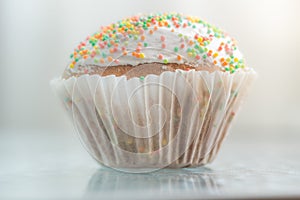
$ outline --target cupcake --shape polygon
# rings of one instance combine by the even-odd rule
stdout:
[[[193,167],[203,165],[213,161],[216,156],[248,88],[255,76],[254,70],[246,66],[242,55],[238,48],[235,40],[223,31],[199,18],[176,13],[166,13],[134,16],[100,28],[97,32],[89,36],[76,47],[70,56],[71,60],[67,67],[61,76],[51,81],[51,85],[64,104],[71,118],[83,144],[94,159],[103,165],[117,169],[127,169],[134,172],[168,167],[172,168]]]

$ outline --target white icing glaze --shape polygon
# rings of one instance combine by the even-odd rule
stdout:
[[[168,14],[181,19],[180,26],[176,28],[176,23],[171,19],[167,19],[167,14],[162,15],[151,15],[150,18],[157,19],[162,16],[166,18],[163,21],[168,23],[169,26],[159,26],[157,20],[154,25],[151,21],[150,26],[144,29],[141,25],[135,25],[137,18],[140,23],[149,19],[147,15],[127,19],[112,25],[105,27],[101,30],[90,37],[75,50],[73,56],[73,62],[67,69],[74,73],[84,70],[87,74],[89,70],[88,65],[96,65],[100,67],[104,67],[124,65],[130,65],[134,66],[139,64],[155,62],[162,63],[184,63],[196,66],[205,64],[218,66],[220,69],[233,72],[239,68],[244,68],[243,56],[235,44],[235,40],[215,27],[207,23],[196,18],[192,18],[177,14]],[[130,33],[118,31],[118,25],[129,23],[128,27],[132,27],[136,32]],[[200,38],[207,38],[206,42],[201,42]],[[139,56],[132,55],[132,52],[136,52]],[[109,33],[106,27],[111,27]],[[109,36],[105,39],[102,34]],[[111,32],[116,29],[115,33]],[[183,49],[180,45],[184,45]],[[220,50],[220,46],[224,47]],[[74,61],[76,58],[77,62]],[[111,44],[109,43],[115,41]]]

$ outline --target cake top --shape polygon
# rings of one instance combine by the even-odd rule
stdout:
[[[89,65],[103,67],[129,65],[135,66],[139,64],[156,62],[161,63],[172,63],[187,64],[195,66],[216,66],[221,70],[233,73],[238,70],[245,68],[243,57],[237,46],[236,41],[222,30],[196,17],[188,16],[176,13],[166,13],[162,14],[155,14],[134,16],[100,28],[97,32],[88,37],[75,48],[73,53],[70,55],[71,61],[66,70],[72,72],[84,71],[84,73],[89,73],[91,69]]]

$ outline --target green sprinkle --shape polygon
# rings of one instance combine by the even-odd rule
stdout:
[[[164,59],[163,61],[166,65],[168,63],[168,59]]]
[[[94,61],[96,63],[98,63],[98,59],[95,58]]]
[[[72,53],[70,56],[71,60],[72,59],[74,55]]]
[[[138,38],[138,36],[136,35],[134,35],[134,40],[137,40]]]
[[[177,47],[175,47],[174,50],[176,52],[178,52],[179,48]]]
[[[193,25],[192,28],[196,28],[196,25]]]
[[[201,54],[204,53],[205,50],[201,47],[199,47],[199,51]]]
[[[108,57],[107,56],[103,51],[102,56],[104,58]]]
[[[78,62],[79,60],[79,58],[75,58],[75,62]]]
[[[145,42],[144,45],[144,47],[147,47],[148,45],[149,44]]]
[[[205,54],[201,57],[204,59],[208,58],[207,57],[207,55]]]
[[[227,67],[226,66],[225,71],[229,71],[229,68]]]
[[[145,78],[144,76],[143,76],[141,76],[139,77],[142,82]]]
[[[182,37],[184,35],[180,33],[180,34],[177,35],[180,37]]]

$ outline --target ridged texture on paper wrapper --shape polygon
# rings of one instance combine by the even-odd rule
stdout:
[[[115,168],[155,168],[170,167],[174,168],[198,166],[211,162],[215,157],[232,121],[247,90],[255,75],[253,71],[244,72],[240,71],[233,74],[218,71],[211,73],[203,71],[187,71],[177,70],[173,72],[165,72],[160,75],[149,75],[144,78],[134,78],[127,80],[125,76],[118,77],[114,76],[85,75],[80,77],[72,77],[66,80],[58,79],[52,81],[52,86],[65,105],[74,122],[82,141],[90,154],[99,162],[107,166]]]

